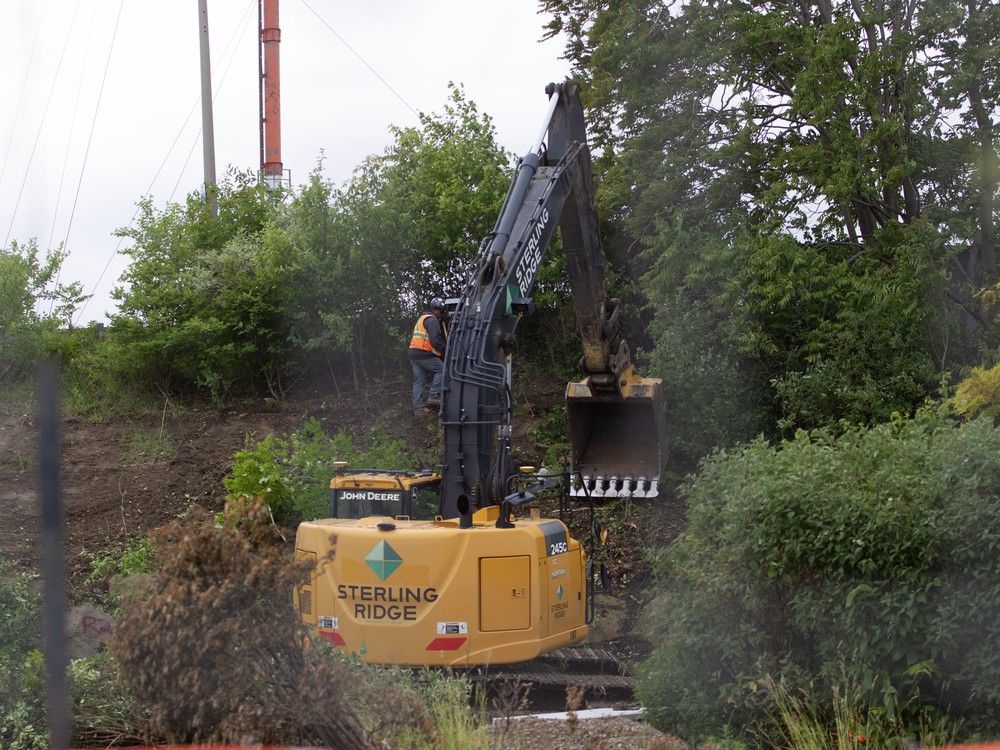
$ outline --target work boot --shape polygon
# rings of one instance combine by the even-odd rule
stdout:
[[[441,401],[437,399],[429,399],[426,403],[424,408],[431,409],[436,411],[440,409],[441,405]]]

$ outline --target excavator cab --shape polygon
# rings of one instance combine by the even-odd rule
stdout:
[[[634,366],[629,365],[628,369],[618,376],[615,388],[602,388],[591,378],[569,383],[565,391],[571,444],[571,470],[573,474],[570,493],[574,497],[608,498],[630,497],[651,499],[659,496],[660,476],[667,458],[667,438],[665,432],[665,412],[660,379],[641,377]]]
[[[357,519],[374,516],[404,517],[418,519],[432,519],[438,512],[441,476],[428,471],[420,472],[374,470],[357,470],[345,474],[346,463],[338,462],[337,471],[330,483],[328,497],[330,518]]]

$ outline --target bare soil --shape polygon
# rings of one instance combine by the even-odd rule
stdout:
[[[383,420],[389,433],[424,446],[435,438],[427,423],[415,423],[406,408],[402,386],[373,388],[368,393],[338,398],[305,393],[278,403],[258,403],[220,411],[210,406],[177,406],[169,401],[163,410],[93,421],[83,417],[68,417],[62,425],[61,484],[65,510],[64,543],[74,601],[87,598],[86,578],[92,555],[115,551],[163,525],[195,503],[211,511],[221,510],[226,495],[221,481],[229,471],[236,451],[271,434],[290,432],[308,416],[320,418],[330,434],[339,430],[356,433],[368,431],[375,420]],[[0,404],[0,508],[4,533],[0,535],[0,556],[14,562],[20,569],[36,569],[40,558],[37,459],[37,430],[34,414],[22,407]]]

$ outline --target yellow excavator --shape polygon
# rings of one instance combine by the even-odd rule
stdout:
[[[520,160],[495,227],[484,240],[460,296],[451,302],[439,421],[445,437],[441,472],[406,472],[338,466],[330,485],[330,518],[300,524],[296,539],[296,557],[317,563],[295,589],[295,604],[304,622],[331,643],[378,664],[461,666],[520,662],[585,639],[592,616],[592,576],[584,549],[559,518],[542,518],[533,498],[556,482],[526,467],[516,468],[511,454],[512,416],[511,366],[517,323],[534,309],[530,294],[557,224],[560,228],[582,349],[583,380],[569,383],[566,392],[572,463],[563,476],[563,503],[620,497],[657,499],[666,449],[660,380],[641,377],[619,332],[620,301],[605,296],[604,256],[599,242],[589,151],[578,88],[570,82],[546,87],[548,106],[543,128],[530,151]]]

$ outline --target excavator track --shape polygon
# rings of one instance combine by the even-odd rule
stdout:
[[[634,702],[635,680],[626,664],[609,650],[600,647],[578,646],[555,650],[528,662],[474,670],[470,675],[472,680],[492,693],[502,690],[504,685],[518,684],[527,688],[527,708],[532,710],[556,708],[560,710],[564,707],[568,688],[575,688],[582,691],[582,696],[588,706],[629,705]]]

